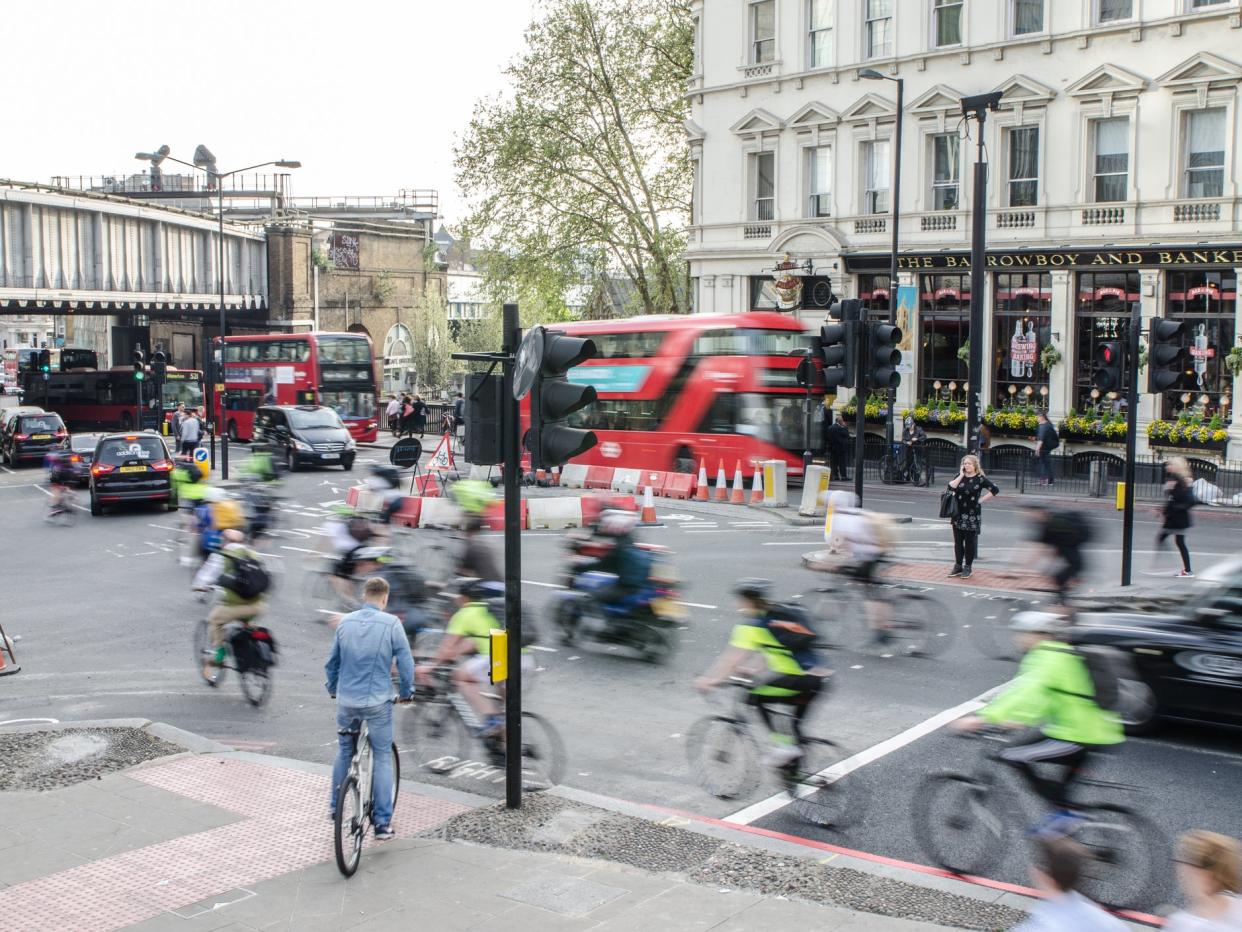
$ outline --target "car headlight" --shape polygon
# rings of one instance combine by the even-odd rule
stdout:
[[[356,441],[352,438],[347,439],[345,443],[345,450],[356,450]]]
[[[301,440],[295,440],[294,441],[295,448],[299,451],[304,452],[313,452],[313,447],[309,444]]]

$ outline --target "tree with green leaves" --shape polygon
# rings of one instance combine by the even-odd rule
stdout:
[[[693,65],[692,26],[688,0],[548,0],[526,34],[526,48],[506,70],[512,93],[478,102],[467,131],[455,150],[457,181],[471,204],[466,236],[485,248],[484,281],[497,298],[517,299],[551,317],[565,311],[565,294],[576,286],[595,294],[599,282],[613,276],[629,282],[629,312],[688,312],[687,266],[683,259],[693,180],[684,135],[686,81]]]
[[[419,385],[425,389],[440,389],[448,387],[454,368],[451,354],[457,350],[449,332],[447,317],[447,306],[442,295],[432,290],[424,290],[413,307],[409,327],[413,341],[411,354]]]

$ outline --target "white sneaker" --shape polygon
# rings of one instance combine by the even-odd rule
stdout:
[[[800,758],[803,753],[801,749],[793,745],[772,745],[765,755],[764,762],[767,766],[776,767],[783,767]]]

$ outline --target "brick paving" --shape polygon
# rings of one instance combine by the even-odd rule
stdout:
[[[933,582],[964,587],[1029,592],[1048,591],[1048,580],[1044,575],[1005,569],[991,569],[974,567],[970,579],[948,576],[952,564],[940,563],[896,562],[886,566],[883,576],[906,580]]]
[[[332,829],[326,818],[330,777],[232,759],[193,756],[133,771],[124,777],[243,816],[241,821],[139,848],[57,872],[0,890],[0,927],[28,932],[103,932],[146,920],[227,892],[332,859]],[[411,793],[400,795],[392,826],[399,838],[422,833],[467,810],[465,806]]]

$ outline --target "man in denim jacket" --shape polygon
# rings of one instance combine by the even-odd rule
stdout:
[[[414,694],[414,665],[407,638],[399,619],[383,611],[387,606],[389,587],[384,578],[372,577],[364,583],[362,608],[343,617],[336,629],[330,656],[325,666],[328,693],[338,700],[337,719],[338,731],[351,731],[362,719],[367,722],[373,759],[373,792],[375,836],[378,840],[394,838],[391,826],[393,790],[392,731],[392,691],[391,670],[395,660],[399,676],[399,701],[408,701]],[[353,736],[338,733],[338,754],[334,764],[330,809],[334,815],[340,785],[344,779],[354,752]]]

